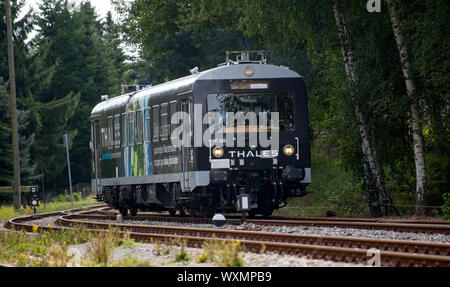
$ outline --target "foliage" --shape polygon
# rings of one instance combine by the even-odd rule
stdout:
[[[207,262],[209,256],[207,252],[205,251],[199,255],[196,259],[196,262],[200,263],[204,263]]]
[[[23,178],[35,183],[41,173],[35,169],[43,163],[46,188],[57,189],[67,186],[65,153],[61,138],[63,133],[71,133],[73,140],[71,154],[73,183],[86,182],[90,177],[90,152],[88,146],[90,135],[89,113],[103,94],[117,96],[123,83],[153,85],[185,75],[196,65],[203,71],[223,62],[226,50],[247,50],[266,49],[270,64],[289,66],[304,77],[308,91],[308,103],[312,145],[316,147],[313,159],[313,190],[319,193],[309,195],[314,201],[341,214],[364,215],[368,209],[360,205],[367,202],[360,134],[358,130],[333,12],[333,3],[342,3],[354,46],[359,80],[356,97],[366,118],[369,141],[374,147],[385,177],[387,188],[396,204],[414,205],[415,171],[409,104],[386,1],[382,4],[381,13],[367,13],[365,1],[353,0],[347,1],[309,0],[303,1],[251,0],[211,1],[113,0],[114,6],[120,16],[116,24],[110,13],[105,19],[98,19],[94,8],[87,2],[76,5],[64,0],[48,0],[41,3],[38,11],[32,11],[17,19],[24,1],[13,1],[14,37],[16,65],[17,97],[21,130],[21,157]],[[443,0],[396,1],[405,42],[411,60],[412,78],[416,84],[416,97],[422,118],[428,185],[428,205],[444,205],[443,195],[448,192],[450,125],[448,114],[450,107],[449,87],[450,55],[448,31],[450,27],[450,2]],[[8,120],[7,90],[8,72],[5,21],[0,21],[0,144],[0,184],[9,185],[12,175],[10,132]],[[122,40],[137,49],[140,56],[129,64],[121,48]],[[34,24],[39,32],[33,39],[27,41]],[[315,170],[328,175],[323,181],[329,182],[328,186],[317,181],[322,177]],[[5,9],[0,9],[0,18],[4,18]],[[345,205],[354,207],[346,209],[335,209]],[[318,150],[332,151],[327,156]],[[296,198],[290,203],[301,204]],[[0,6],[4,8],[4,0],[0,0]]]
[[[9,103],[9,95],[0,76],[0,147],[0,186],[11,186],[13,181],[13,172],[12,158],[13,160],[12,147],[11,118]],[[27,185],[40,178],[36,174],[36,164],[31,163],[31,156],[30,152],[35,138],[35,133],[29,135],[30,119],[30,111],[18,110],[17,114],[19,141],[19,155],[21,184]]]
[[[73,144],[71,154],[73,159],[72,173],[73,183],[86,182],[90,179],[90,166],[86,164],[90,159],[89,143],[90,131],[89,113],[104,93],[113,96],[120,94],[120,88],[126,68],[124,62],[126,57],[121,49],[116,25],[109,13],[105,19],[98,19],[94,9],[89,2],[84,2],[76,6],[64,0],[50,0],[41,2],[38,11],[31,11],[18,21],[18,14],[23,5],[23,1],[12,1],[12,16],[14,23],[14,43],[19,123],[22,184],[36,184],[41,177],[35,169],[42,164],[45,176],[45,184],[47,188],[56,189],[68,185],[65,176],[67,166],[64,147],[61,143],[63,133],[72,134]],[[10,185],[12,174],[12,152],[9,143],[8,117],[6,95],[7,89],[5,82],[9,79],[6,43],[6,27],[4,21],[0,21],[0,71],[1,117],[0,142],[6,146],[1,146],[0,158],[1,166],[0,185]],[[33,29],[33,24],[37,29],[38,34],[29,40],[29,34]],[[4,18],[5,9],[0,9],[0,18]],[[1,0],[0,7],[6,6]]]
[[[121,34],[131,43],[140,46],[139,53],[142,60],[141,67],[147,74],[147,81],[156,84],[179,77],[185,76],[192,67],[198,66],[201,70],[213,67],[224,61],[226,47],[244,47],[249,50],[258,48],[256,41],[249,39],[235,28],[241,8],[240,1],[198,1],[186,2],[173,0],[169,1],[153,1],[137,0],[132,2],[119,0],[114,2],[122,18]]]
[[[119,94],[125,57],[115,36],[115,26],[109,13],[105,21],[99,21],[94,9],[88,1],[75,8],[66,1],[54,0],[44,2],[40,8],[40,12],[37,22],[42,32],[37,36],[39,45],[45,47],[46,42],[53,53],[47,53],[45,60],[46,66],[55,67],[55,72],[47,92],[41,100],[55,99],[67,104],[66,112],[60,115],[66,118],[51,118],[42,125],[46,135],[42,141],[49,139],[50,142],[40,142],[38,146],[45,149],[60,151],[59,155],[54,153],[43,152],[46,156],[45,164],[51,176],[45,178],[50,182],[64,187],[65,183],[61,181],[61,173],[68,173],[64,168],[66,164],[62,157],[64,153],[64,147],[60,145],[63,133],[68,133],[72,135],[73,144],[71,153],[73,182],[87,182],[90,177],[90,166],[85,164],[90,161],[89,141],[90,137],[90,112],[100,99],[100,95],[107,94],[112,97]],[[61,130],[55,130],[54,122],[66,122],[67,126],[61,126]]]
[[[333,214],[339,216],[368,216],[368,207],[366,195],[361,192],[362,188],[362,181],[350,170],[345,168],[344,164],[338,153],[334,149],[330,149],[327,145],[321,145],[317,143],[311,150],[312,172],[312,183],[309,189],[312,193],[300,198],[290,198],[286,207],[275,211],[274,215],[324,216],[328,214]]]
[[[443,210],[443,215],[446,219],[450,219],[450,193],[445,193],[443,196],[444,201]]]
[[[71,200],[71,198],[70,193],[61,194],[63,193],[59,194],[53,198],[52,199],[53,202],[70,202]],[[73,192],[72,196],[74,201],[80,201],[82,198],[82,194],[78,192]]]
[[[0,164],[0,185],[10,185],[12,181],[13,176],[12,171],[12,147],[10,139],[11,135],[11,127],[9,119],[9,96],[7,93],[7,88],[0,77]]]

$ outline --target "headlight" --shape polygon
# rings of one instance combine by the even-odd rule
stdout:
[[[294,147],[291,145],[286,145],[283,149],[284,154],[288,156],[290,156],[294,154]]]
[[[218,147],[217,147],[213,149],[213,152],[214,156],[219,158],[223,156],[224,152],[222,148]]]
[[[244,73],[245,75],[249,77],[253,75],[254,73],[254,71],[252,67],[248,66],[246,68],[245,66]]]

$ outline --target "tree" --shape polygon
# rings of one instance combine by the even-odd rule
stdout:
[[[395,3],[393,0],[388,2],[388,4],[390,17],[395,38],[400,55],[400,59],[408,97],[410,102],[411,115],[414,152],[414,156],[416,169],[416,214],[420,215],[424,213],[424,206],[426,206],[426,178],[425,155],[422,131],[422,117],[420,113],[420,109],[417,101],[415,97],[416,91],[416,86],[412,78],[411,67],[410,61],[405,43],[403,39],[404,38],[401,30],[401,26]]]
[[[386,198],[391,205],[393,203],[387,191],[383,172],[381,168],[375,152],[369,140],[366,122],[364,115],[361,109],[361,104],[357,97],[358,92],[359,78],[356,69],[356,57],[353,46],[350,28],[346,21],[341,4],[336,0],[334,0],[334,11],[338,33],[341,44],[343,59],[347,76],[351,89],[351,95],[357,120],[357,124],[362,143],[362,149],[364,157],[365,175],[366,184],[373,186],[369,183],[375,182],[384,198]],[[380,214],[379,210],[375,210],[371,208],[373,215],[379,215]],[[369,194],[369,198],[377,198],[373,194]],[[371,179],[373,175],[375,180]],[[374,190],[369,188],[369,190]]]
[[[173,0],[169,1],[153,1],[137,0],[132,2],[114,1],[116,9],[123,17],[121,29],[121,33],[128,42],[139,47],[141,61],[140,66],[147,76],[150,83],[155,84],[176,78],[186,76],[193,67],[198,66],[201,70],[211,68],[224,61],[226,50],[234,50],[243,48],[253,50],[258,48],[257,42],[245,36],[243,32],[237,30],[241,8],[240,1],[202,1],[182,2]]]
[[[9,118],[10,109],[9,106],[9,96],[6,85],[0,76],[0,185],[7,186],[11,185],[13,175],[12,172],[12,150],[10,136],[11,138],[11,126]]]
[[[30,112],[27,110],[26,101],[30,96],[29,91],[24,83],[26,82],[28,56],[29,48],[25,41],[32,28],[30,13],[28,13],[19,20],[17,20],[19,12],[23,5],[23,2],[13,2],[10,11],[11,20],[14,22],[12,34],[14,48],[14,59],[15,73],[14,77],[16,97],[18,105],[14,105],[13,109],[17,111],[18,137],[19,153],[17,156],[21,166],[19,171],[22,178],[19,177],[19,182],[29,183],[36,178],[35,173],[35,166],[31,162],[30,150],[34,140],[34,126],[30,126]],[[16,158],[15,149],[12,154],[11,149],[12,130],[3,124],[0,140],[5,143],[4,150],[0,156],[0,160],[2,163],[2,172],[1,181],[7,185],[11,185],[12,170],[11,161],[14,152],[14,162]],[[8,45],[7,36],[6,21],[0,21],[0,61],[1,65],[0,72],[0,86],[3,86],[3,79],[10,81],[9,74],[8,54],[6,47]],[[11,115],[8,108],[2,111],[3,122],[11,124]],[[8,105],[9,101],[9,97],[5,97],[6,88],[2,87],[0,91],[2,100],[1,105]],[[4,19],[6,10],[2,8],[0,11],[0,18]],[[0,6],[5,8],[5,1],[0,1]],[[19,208],[18,202],[14,202],[15,207]]]
[[[0,185],[6,186],[10,186],[13,181],[11,130],[11,120],[9,104],[9,95],[5,84],[0,77]],[[20,170],[21,182],[25,185],[35,184],[36,179],[39,179],[39,175],[36,175],[36,164],[31,163],[31,153],[30,151],[34,142],[35,136],[34,134],[28,135],[30,122],[30,111],[18,110],[18,121],[19,143],[19,152]]]
[[[45,117],[42,121],[42,136],[39,140],[39,145],[45,145],[53,147],[60,153],[56,156],[49,153],[45,146],[36,146],[36,150],[42,151],[42,159],[48,170],[54,174],[45,178],[56,187],[66,185],[65,176],[57,176],[63,174],[66,165],[62,159],[63,150],[57,148],[62,141],[62,133],[71,133],[73,142],[71,154],[71,164],[73,182],[87,182],[90,178],[90,153],[89,149],[90,131],[90,114],[93,108],[100,100],[101,95],[107,94],[111,97],[119,95],[123,77],[125,56],[119,46],[115,24],[112,20],[111,14],[107,15],[106,20],[98,20],[95,10],[89,2],[84,2],[77,6],[71,4],[67,1],[59,0],[50,0],[42,3],[37,20],[40,31],[36,42],[42,52],[43,62],[46,67],[54,70],[48,88],[40,94],[38,100],[44,103],[41,112],[46,110],[55,112],[59,115],[55,117]],[[44,53],[47,47],[52,53]],[[58,124],[61,128],[50,129]]]

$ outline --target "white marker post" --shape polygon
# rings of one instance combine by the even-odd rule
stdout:
[[[70,194],[71,198],[72,208],[73,210],[73,197],[71,179],[71,171],[70,166],[69,149],[69,144],[71,143],[71,139],[70,134],[64,134],[63,137],[63,142],[66,146],[67,156],[68,167],[69,181]]]

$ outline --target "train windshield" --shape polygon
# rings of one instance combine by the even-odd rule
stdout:
[[[294,105],[293,94],[289,92],[250,92],[246,93],[230,93],[208,94],[207,100],[208,102],[208,112],[216,113],[221,116],[225,127],[225,132],[250,132],[274,130],[285,131],[289,131],[294,130],[295,126],[294,117]],[[236,116],[240,112],[244,113],[245,120],[241,121],[228,118],[226,117]],[[274,113],[278,113],[278,126],[276,123],[276,117]]]

